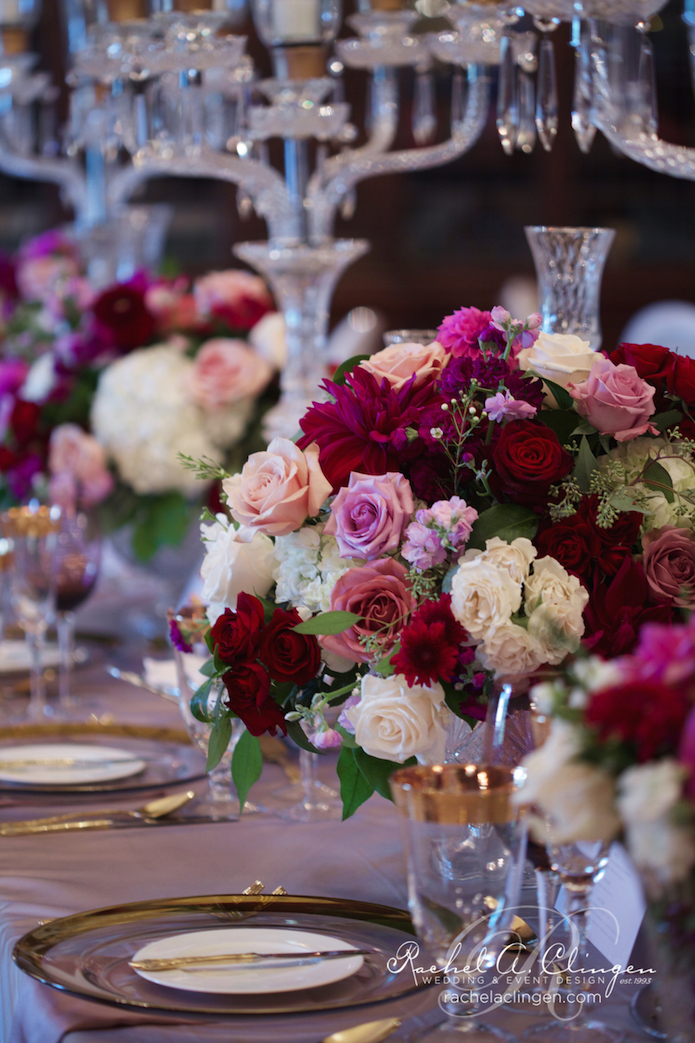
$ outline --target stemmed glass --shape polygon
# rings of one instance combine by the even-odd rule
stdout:
[[[406,819],[406,844],[408,864],[409,906],[417,933],[450,982],[438,1001],[448,1019],[420,1039],[429,1043],[460,1043],[462,1034],[469,1043],[515,1040],[508,1033],[478,1020],[478,996],[481,978],[494,969],[505,946],[521,888],[526,847],[526,828],[511,800],[516,788],[514,769],[471,764],[398,769],[391,778],[391,787],[397,806]]]
[[[298,782],[290,786],[275,791],[276,796],[295,798],[296,802],[287,807],[278,809],[274,812],[281,818],[293,821],[314,822],[340,819],[342,815],[342,806],[337,791],[321,782],[318,776],[319,754],[301,749],[299,756],[300,778]]]
[[[3,519],[3,526],[13,540],[13,568],[11,576],[11,598],[16,617],[25,634],[30,650],[31,674],[30,699],[27,716],[33,721],[53,715],[53,708],[47,704],[42,656],[46,632],[55,615],[57,539],[61,521],[61,509],[32,503],[28,506],[9,508]]]
[[[94,521],[83,513],[63,516],[57,539],[56,564],[56,625],[60,657],[59,680],[59,707],[61,716],[68,716],[75,710],[75,700],[71,693],[71,681],[74,659],[75,609],[87,599],[94,588],[98,575],[101,556],[101,540]]]

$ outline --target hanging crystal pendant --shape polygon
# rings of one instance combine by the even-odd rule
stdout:
[[[589,22],[583,22],[581,26],[575,61],[575,78],[571,122],[579,147],[583,153],[587,154],[590,150],[595,136],[596,129],[591,119],[592,97],[591,40]]]
[[[551,39],[543,39],[540,44],[535,121],[539,139],[545,151],[551,151],[558,129],[558,104],[554,46]]]
[[[356,207],[357,199],[355,187],[346,192],[341,201],[339,207],[340,216],[345,220],[350,220],[354,214]]]
[[[507,155],[512,155],[515,149],[519,125],[519,111],[518,107],[516,65],[514,55],[512,41],[506,33],[501,40],[496,124],[501,143],[504,151]]]
[[[451,115],[450,119],[452,131],[459,128],[464,120],[466,89],[465,80],[459,68],[454,73],[452,80],[451,111]]]
[[[517,85],[518,95],[519,122],[516,143],[516,148],[526,154],[530,154],[533,150],[536,140],[535,108],[534,85],[532,78],[526,73],[518,69],[518,81]]]
[[[641,118],[644,132],[651,135],[656,134],[658,127],[658,111],[656,85],[654,57],[651,43],[646,34],[641,34],[638,80],[640,88]]]
[[[416,75],[413,105],[412,126],[412,131],[415,142],[419,145],[424,145],[431,140],[436,131],[437,121],[435,107],[435,92],[432,74],[428,71],[419,71]]]
[[[237,210],[240,220],[245,221],[249,219],[253,213],[253,203],[247,191],[238,185],[237,189],[236,202]]]

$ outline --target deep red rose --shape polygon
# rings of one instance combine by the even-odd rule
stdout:
[[[264,608],[258,598],[243,592],[238,595],[236,611],[227,608],[210,630],[216,650],[223,661],[232,665],[247,663],[251,662],[257,658],[261,632],[264,625]]]
[[[554,432],[542,424],[527,420],[514,420],[505,426],[492,450],[494,469],[491,483],[518,503],[536,507],[547,502],[549,486],[561,481],[572,470],[574,463],[572,456],[563,448]]]
[[[270,686],[270,679],[265,669],[259,663],[248,663],[239,666],[222,677],[228,693],[228,705],[231,711],[239,717],[252,735],[258,736],[266,732],[275,733],[276,727],[280,727],[284,734],[287,734],[284,712],[269,694]]]
[[[146,306],[144,294],[131,286],[119,285],[103,292],[98,298],[93,306],[93,313],[99,325],[108,329],[119,349],[128,350],[146,345],[152,336],[156,325],[155,318]]]
[[[9,425],[14,435],[16,442],[21,446],[32,440],[37,434],[40,415],[40,407],[35,403],[16,399],[10,418]]]
[[[635,645],[642,625],[648,622],[670,623],[672,617],[671,606],[651,600],[642,565],[632,560],[631,556],[625,558],[616,575],[609,584],[603,581],[598,571],[590,588],[591,596],[584,613],[586,627],[583,644],[597,654],[610,658],[630,652]]]
[[[624,364],[634,367],[640,377],[653,384],[657,384],[661,380],[667,378],[672,371],[676,356],[667,348],[656,345],[623,343],[607,356],[615,365]]]
[[[263,632],[258,653],[261,660],[266,666],[272,679],[281,682],[290,681],[302,686],[317,675],[320,665],[320,649],[317,639],[314,635],[303,635],[295,632],[294,627],[302,621],[296,609],[286,611],[277,607],[270,622]]]
[[[250,330],[266,314],[270,311],[269,305],[255,298],[242,296],[233,304],[218,304],[213,306],[212,311],[213,317],[223,322],[233,330]]]
[[[630,683],[594,692],[586,709],[586,721],[596,728],[602,741],[615,737],[634,746],[637,759],[642,763],[660,755],[673,754],[677,751],[681,732],[690,708],[689,702],[683,691],[653,682],[637,680]]]
[[[680,398],[690,407],[695,406],[695,360],[682,356],[674,356],[674,366],[667,379],[668,390]]]
[[[586,519],[576,515],[551,525],[539,532],[535,540],[539,557],[548,556],[555,558],[570,572],[582,577],[588,576],[592,573],[596,559],[601,550],[601,542],[594,529]]]
[[[596,518],[597,498],[593,496],[582,502],[586,504],[586,516],[604,545],[614,545],[633,546],[637,541],[643,517],[639,512],[633,511],[620,512],[611,526],[607,528],[599,526]]]
[[[615,576],[619,571],[626,559],[632,559],[633,552],[631,547],[616,545],[604,545],[601,550],[597,560],[598,565],[601,570],[606,576],[611,577]]]

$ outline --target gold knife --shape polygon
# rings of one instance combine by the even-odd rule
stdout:
[[[203,968],[215,964],[245,965],[263,963],[267,961],[298,962],[316,962],[327,960],[364,956],[373,954],[374,950],[358,950],[341,950],[302,952],[268,953],[254,953],[216,954],[205,956],[197,956],[134,960],[129,962],[130,967],[137,970],[150,971]]]

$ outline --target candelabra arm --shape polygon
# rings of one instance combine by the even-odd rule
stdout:
[[[59,185],[63,199],[73,208],[77,220],[86,209],[86,178],[76,162],[66,158],[51,158],[40,156],[26,156],[18,154],[9,147],[5,135],[0,132],[0,170],[6,174],[23,179],[51,182]]]
[[[450,162],[467,152],[477,141],[487,121],[489,108],[489,79],[483,67],[471,65],[469,69],[469,85],[464,118],[453,126],[451,136],[447,141],[430,147],[401,150],[384,154],[347,153],[349,160],[344,162],[338,173],[322,186],[314,186],[314,192],[309,194],[310,242],[319,243],[330,239],[336,208],[344,194],[363,179],[380,175],[427,169]]]
[[[185,157],[180,156],[164,157],[144,150],[134,155],[132,164],[125,167],[110,179],[107,189],[107,199],[110,207],[115,207],[125,202],[140,184],[150,179],[163,176],[209,178],[230,182],[242,187],[252,199],[256,212],[266,220],[270,239],[282,243],[297,242],[300,238],[296,219],[291,210],[284,181],[280,174],[272,168],[253,158],[244,159],[206,149],[199,156]]]

